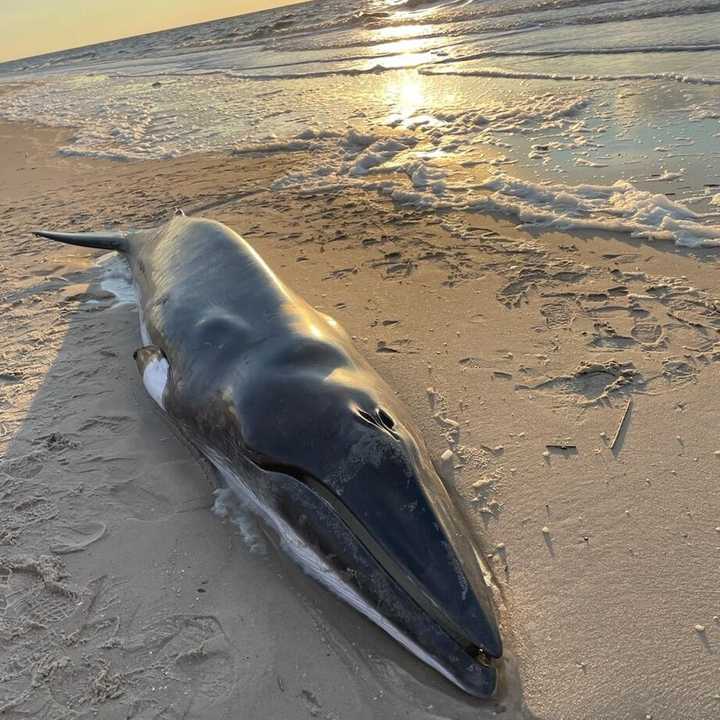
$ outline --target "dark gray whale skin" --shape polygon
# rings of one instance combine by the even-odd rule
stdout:
[[[348,336],[334,320],[316,310],[285,286],[242,237],[216,221],[177,215],[159,229],[113,234],[36,233],[72,244],[116,250],[127,255],[138,292],[139,310],[151,342],[136,354],[141,373],[147,357],[165,356],[170,368],[162,400],[166,412],[188,438],[218,465],[241,477],[261,504],[271,507],[372,608],[434,661],[433,665],[465,691],[477,697],[491,697],[496,691],[498,659],[502,656],[502,644],[477,547],[433,465],[425,445],[397,397],[356,350]]]

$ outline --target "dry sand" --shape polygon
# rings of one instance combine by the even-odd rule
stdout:
[[[528,234],[499,219],[467,214],[432,215],[395,207],[364,191],[306,197],[267,190],[273,179],[313,160],[302,153],[240,158],[218,155],[131,164],[63,158],[54,153],[65,132],[4,124],[0,129],[0,453],[0,716],[10,718],[185,718],[300,719],[486,718],[710,720],[720,714],[720,478],[717,253],[691,253],[611,235]],[[505,600],[502,618],[508,649],[518,668],[498,703],[473,703],[357,614],[315,585],[272,548],[251,552],[237,527],[212,515],[213,474],[175,435],[142,390],[131,355],[139,343],[135,311],[99,290],[95,253],[31,238],[30,227],[83,229],[148,225],[166,219],[176,206],[223,221],[241,232],[290,286],[344,324],[368,358],[410,407],[435,453],[454,452],[450,476],[495,568]]]

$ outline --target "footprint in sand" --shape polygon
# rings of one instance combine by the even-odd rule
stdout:
[[[2,372],[0,375],[0,384],[17,384],[23,382],[23,377],[22,373],[10,372]]]
[[[560,301],[555,301],[543,304],[540,309],[540,313],[545,319],[546,325],[551,328],[559,327],[571,324],[575,314],[567,303]]]
[[[555,376],[534,385],[517,385],[515,390],[531,390],[549,394],[561,401],[583,405],[591,405],[603,400],[613,393],[626,390],[635,384],[642,384],[643,379],[631,362],[621,363],[614,360],[604,362],[582,362],[571,374]]]
[[[10,573],[9,569],[0,567],[0,613],[4,613],[6,609],[8,604],[7,602],[5,588],[7,587]]]
[[[694,362],[685,360],[684,358],[675,357],[671,357],[663,360],[662,375],[667,382],[671,384],[683,384],[697,381],[698,370]]]
[[[595,331],[589,345],[596,348],[606,350],[621,350],[630,348],[638,344],[634,337],[626,336],[619,334],[610,324],[603,322],[599,322],[595,324]]]
[[[661,327],[658,323],[652,322],[637,322],[631,332],[632,337],[641,344],[650,346],[658,344],[663,332]]]
[[[37,451],[28,454],[11,457],[7,457],[0,459],[0,472],[13,478],[22,479],[31,479],[40,473],[44,466],[45,457],[42,453]]]
[[[88,522],[64,526],[53,539],[50,549],[53,553],[60,554],[67,554],[81,551],[85,549],[90,545],[99,540],[105,535],[107,528],[104,523],[97,521],[88,521]]]

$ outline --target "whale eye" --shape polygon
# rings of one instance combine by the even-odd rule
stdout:
[[[389,430],[393,430],[395,423],[392,417],[382,408],[377,408],[377,415],[384,427]]]

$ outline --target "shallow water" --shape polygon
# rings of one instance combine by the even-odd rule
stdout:
[[[75,127],[75,134],[61,152],[126,160],[175,156],[207,150],[314,149],[315,167],[277,183],[277,189],[332,191],[349,183],[369,184],[398,202],[433,207],[478,208],[509,214],[528,224],[561,227],[609,228],[687,245],[716,245],[720,240],[720,0],[619,0],[589,3],[572,0],[445,1],[356,0],[352,2],[318,1],[0,65],[0,79],[31,82],[0,97],[0,117]],[[579,185],[595,185],[591,197]]]

